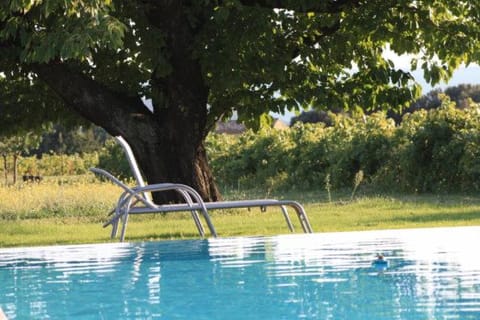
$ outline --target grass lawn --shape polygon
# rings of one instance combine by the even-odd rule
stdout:
[[[45,186],[36,186],[25,189],[0,188],[0,219],[0,247],[109,242],[119,240],[109,240],[110,228],[102,229],[102,222],[118,196],[118,189],[111,185],[98,183],[89,185]],[[314,192],[297,192],[283,197],[297,200],[304,204],[311,223],[315,232],[324,232],[403,228],[480,225],[480,197],[459,195],[385,196],[360,196],[351,201],[348,196],[338,196],[331,202],[327,201],[325,194]],[[211,217],[218,234],[222,237],[283,234],[289,232],[280,210],[276,208],[269,208],[266,213],[256,209],[246,210],[212,211]],[[190,214],[184,213],[172,213],[165,215],[153,215],[131,216],[126,235],[127,241],[178,239],[199,238]],[[298,233],[302,231],[293,210],[290,215]],[[228,194],[230,198],[249,198],[252,194]],[[255,198],[272,197],[282,198],[282,195],[268,195],[256,194]]]

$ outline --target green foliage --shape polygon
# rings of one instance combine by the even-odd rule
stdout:
[[[19,165],[19,171],[20,175],[27,174],[32,175],[49,176],[82,175],[88,173],[89,168],[92,167],[98,166],[99,160],[99,154],[95,152],[91,153],[86,153],[81,156],[77,154],[71,155],[45,154],[40,158],[35,157],[33,156],[21,158]]]
[[[217,178],[222,184],[235,187],[242,186],[252,186],[262,184],[270,188],[318,188],[322,186],[328,173],[333,187],[343,187],[351,184],[352,179],[360,169],[364,170],[366,175],[370,176],[376,172],[381,165],[382,156],[388,147],[388,138],[383,135],[394,127],[392,122],[385,119],[384,114],[368,117],[365,123],[356,118],[351,118],[343,116],[333,116],[336,122],[333,127],[324,127],[323,125],[299,124],[288,130],[276,131],[272,129],[264,130],[257,133],[250,132],[238,137],[228,137],[213,135],[209,138],[208,143],[213,168]],[[229,141],[219,143],[216,139],[224,141]]]
[[[304,7],[312,7],[310,12],[303,13],[301,4],[291,2],[289,10],[270,11],[259,7],[255,8],[225,5],[217,8],[216,12],[202,35],[200,45],[206,77],[212,90],[212,105],[234,105],[242,119],[261,115],[266,109],[277,112],[286,109],[298,109],[302,103],[321,108],[332,108],[351,109],[367,107],[391,108],[403,104],[419,94],[419,87],[415,86],[411,74],[394,68],[392,63],[382,58],[382,48],[387,43],[396,42],[394,50],[400,53],[410,52],[417,53],[422,46],[421,41],[429,42],[427,33],[417,27],[419,20],[427,17],[410,14],[407,9],[390,8],[388,4],[382,4],[380,10],[378,2],[367,2],[358,7],[346,5],[337,12],[325,10],[325,3],[309,4]],[[396,28],[392,25],[403,19],[410,19],[412,23],[403,23]],[[245,32],[239,33],[239,28]]]
[[[332,122],[327,112],[320,110],[321,111],[314,110],[310,110],[308,111],[303,111],[297,116],[292,117],[290,121],[290,125],[293,126],[296,122],[309,123],[315,123],[322,122],[326,124],[331,126]]]
[[[127,160],[122,149],[112,138],[105,142],[105,147],[97,151],[71,154],[54,154],[46,153],[41,155],[41,157],[34,156],[22,157],[20,158],[18,170],[20,175],[29,174],[27,175],[55,176],[59,177],[63,176],[84,175],[89,173],[89,168],[94,167],[100,167],[109,171],[121,179],[130,179],[131,175]]]
[[[32,133],[30,133],[23,135],[14,135],[5,137],[5,136],[1,138],[0,145],[0,154],[10,155],[14,154],[19,155],[25,153],[34,148],[38,147],[41,140],[41,137]]]
[[[355,1],[277,1],[274,8],[270,1],[204,1],[182,2],[172,10],[172,1],[123,1],[101,0],[67,1],[60,0],[34,1],[17,0],[0,2],[0,73],[9,80],[0,82],[0,88],[15,87],[18,98],[0,99],[9,109],[20,103],[23,119],[33,113],[23,112],[25,103],[32,109],[42,109],[40,121],[55,116],[63,104],[35,75],[35,64],[53,63],[60,64],[91,79],[100,87],[130,96],[151,97],[155,109],[168,106],[168,90],[160,84],[176,72],[174,60],[195,61],[201,68],[204,88],[209,88],[210,123],[222,115],[237,110],[239,118],[255,127],[268,111],[282,112],[308,105],[324,109],[337,108],[354,110],[358,108],[387,109],[405,105],[420,93],[410,73],[395,68],[394,64],[382,55],[387,46],[397,54],[423,54],[411,60],[412,69],[423,68],[428,82],[434,84],[449,77],[460,64],[480,61],[478,35],[479,4],[471,1],[397,1],[394,6],[390,2],[364,1],[358,6]],[[197,91],[182,82],[182,91]],[[180,30],[179,25],[185,26],[185,30]],[[47,113],[48,108],[57,112]],[[163,23],[168,18],[172,23]]]
[[[72,128],[57,124],[50,131],[42,133],[42,140],[38,148],[28,150],[28,154],[40,156],[45,153],[66,154],[70,155],[77,154],[90,153],[100,151],[103,147],[107,138],[106,132],[101,128],[89,125],[85,126],[76,126]]]
[[[51,153],[42,154],[41,157],[33,156],[19,157],[18,171],[20,176],[25,175],[37,175],[45,177],[52,176],[60,177],[65,176],[71,176],[84,175],[90,173],[89,168],[94,167],[101,167],[111,172],[122,179],[130,179],[131,175],[128,163],[121,147],[117,145],[113,139],[109,139],[106,143],[104,148],[98,151],[79,154],[49,154]]]
[[[45,83],[38,81],[34,81],[33,75],[26,73],[21,70],[10,70],[11,66],[16,65],[12,62],[4,61],[0,58],[0,119],[2,124],[0,127],[0,136],[22,135],[28,133],[34,133],[38,135],[48,132],[51,128],[53,123],[57,124],[61,122],[65,126],[70,127],[81,124],[86,124],[80,117],[64,107],[64,103],[59,99],[57,95],[46,87]],[[2,62],[8,65],[2,68]],[[1,44],[0,46],[0,55],[1,57]]]
[[[348,117],[341,115],[334,117],[335,125],[331,128],[332,133],[329,137],[328,143],[330,150],[328,155],[329,171],[332,176],[332,180],[335,186],[339,187],[349,185],[354,179],[356,174],[362,169],[366,177],[371,177],[377,172],[391,152],[391,147],[390,138],[393,133],[395,126],[392,120],[386,118],[385,113],[376,113],[369,116],[358,116]]]
[[[44,131],[44,126],[53,123],[82,123],[78,115],[65,108],[65,104],[56,93],[37,77],[33,70],[35,66],[45,63],[68,63],[73,68],[79,68],[83,63],[92,66],[92,57],[95,53],[106,50],[118,50],[123,44],[123,37],[126,29],[124,25],[110,14],[113,9],[112,1],[108,0],[65,1],[60,0],[34,1],[0,1],[0,118],[2,122],[0,134],[20,134],[26,131]]]
[[[214,171],[221,185],[236,188],[259,186],[276,189],[322,189],[327,184],[329,188],[354,188],[354,194],[361,183],[379,190],[396,190],[410,192],[442,192],[461,191],[472,192],[480,190],[480,106],[475,104],[464,110],[456,108],[450,100],[443,95],[441,108],[405,115],[401,124],[396,126],[392,119],[387,119],[384,113],[376,113],[369,116],[357,116],[331,115],[334,122],[333,126],[327,128],[322,124],[298,124],[286,131],[264,130],[257,133],[248,132],[240,136],[211,135],[208,139],[209,153]]]
[[[388,115],[394,119],[398,124],[401,120],[402,116],[408,113],[412,113],[424,109],[428,110],[437,108],[442,105],[442,101],[438,95],[443,94],[449,97],[451,101],[455,103],[456,107],[461,109],[468,108],[473,103],[480,103],[480,85],[461,84],[461,85],[449,87],[444,90],[440,89],[431,90],[431,91],[411,103],[409,107],[403,109],[399,112],[389,111]]]
[[[389,174],[391,179],[395,175],[404,189],[421,192],[438,191],[459,191],[478,190],[478,185],[471,169],[476,167],[476,161],[472,159],[472,143],[476,144],[478,140],[475,133],[479,130],[480,119],[478,105],[462,111],[455,108],[453,103],[445,97],[440,108],[426,112],[418,112],[404,119],[394,141],[396,145],[395,158],[398,165],[392,167]]]
[[[111,0],[70,1],[50,0],[48,1],[13,1],[3,2],[0,6],[0,20],[3,26],[0,32],[0,41],[12,41],[21,44],[20,61],[25,62],[48,62],[54,59],[85,59],[91,56],[93,49],[109,48],[116,49],[122,45],[122,38],[126,27],[108,13],[112,10]]]
[[[298,181],[301,180],[304,187],[309,188],[317,188],[321,186],[328,175],[327,171],[328,165],[328,157],[329,151],[327,143],[328,135],[331,129],[327,129],[322,125],[312,125],[308,124],[302,125],[298,124],[290,132],[292,141],[297,145],[292,150],[290,161],[291,166],[288,170],[288,183],[298,188],[299,186]]]
[[[11,135],[2,135],[0,141],[0,153],[3,163],[0,170],[3,174],[5,184],[15,183],[19,180],[17,176],[27,175],[54,176],[85,174],[90,166],[98,165],[98,151],[100,151],[106,138],[106,132],[99,128],[87,127],[89,128],[78,127],[68,130],[61,126],[57,125],[52,128],[45,128],[44,134],[37,134],[35,130]],[[10,175],[13,179],[8,179]]]
[[[12,182],[16,183],[17,179],[18,169],[18,163],[19,157],[27,152],[31,149],[37,147],[40,142],[41,137],[31,132],[21,135],[16,135],[4,136],[0,143],[0,154],[3,159],[3,164],[2,169],[5,180],[5,184],[9,183],[8,179],[9,171],[12,175]],[[12,159],[12,164],[9,169],[8,161],[8,157]]]
[[[131,169],[130,168],[124,152],[120,145],[112,138],[111,138],[106,141],[104,149],[101,152],[98,159],[98,167],[107,170],[120,179],[131,179],[132,177]]]

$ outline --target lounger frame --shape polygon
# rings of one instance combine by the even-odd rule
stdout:
[[[287,207],[290,207],[294,209],[300,222],[301,227],[305,233],[312,233],[313,231],[306,213],[302,205],[295,201],[287,200],[265,199],[232,201],[204,202],[196,190],[189,186],[183,184],[171,183],[162,183],[147,185],[144,181],[137,163],[129,144],[120,136],[114,137],[122,147],[128,160],[133,175],[137,183],[136,187],[129,187],[106,170],[95,168],[89,168],[92,172],[104,176],[124,190],[117,202],[116,207],[112,210],[110,219],[104,224],[104,228],[112,224],[112,230],[111,237],[113,238],[117,236],[119,224],[122,224],[120,240],[124,242],[129,215],[134,214],[168,213],[171,212],[190,212],[199,233],[202,238],[206,235],[204,227],[200,218],[200,214],[205,221],[212,237],[217,237],[217,233],[209,215],[209,210],[247,208],[259,207],[263,212],[267,207],[280,207],[288,227],[291,232],[295,231],[288,212]],[[170,204],[155,204],[150,197],[151,192],[164,192],[167,191],[176,191],[184,201],[183,203]]]

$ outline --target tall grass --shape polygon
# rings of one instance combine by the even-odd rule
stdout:
[[[70,217],[87,218],[93,221],[97,221],[103,217],[107,211],[111,209],[119,195],[119,189],[110,183],[106,183],[94,182],[90,179],[82,179],[78,177],[71,179],[66,177],[39,183],[24,183],[12,186],[6,186],[0,187],[0,220],[16,220],[46,218],[53,218]]]

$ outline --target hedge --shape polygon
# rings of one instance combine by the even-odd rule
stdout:
[[[213,134],[208,137],[207,144],[211,164],[220,185],[231,187],[247,187],[260,186],[283,189],[324,189],[327,175],[332,188],[352,187],[356,176],[360,171],[363,175],[363,182],[379,190],[384,189],[411,192],[452,192],[478,191],[480,187],[480,110],[479,105],[472,104],[470,108],[463,110],[458,109],[445,97],[440,108],[428,111],[421,111],[405,115],[401,124],[397,125],[383,113],[377,113],[367,116],[332,115],[333,125],[329,127],[319,124],[297,124],[288,130],[279,131],[271,129],[263,129],[256,133],[249,131],[239,136],[228,136]]]

